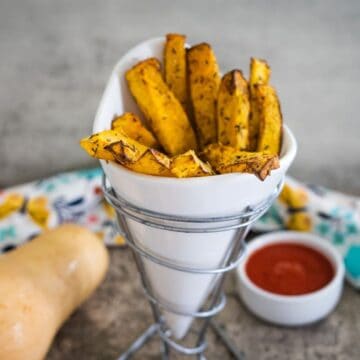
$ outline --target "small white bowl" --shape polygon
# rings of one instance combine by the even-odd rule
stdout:
[[[237,270],[237,274],[241,299],[249,310],[263,320],[280,325],[289,326],[300,326],[315,322],[325,317],[334,309],[338,302],[342,293],[344,278],[344,267],[342,258],[332,245],[325,240],[313,234],[289,231],[283,231],[279,232],[274,232],[260,236],[253,240],[248,244],[245,258]],[[314,292],[308,294],[291,296],[275,294],[262,289],[253,283],[249,278],[246,272],[246,264],[252,254],[257,250],[265,246],[279,243],[288,243],[301,244],[314,249],[326,256],[331,263],[334,269],[334,275],[331,281],[324,287]]]

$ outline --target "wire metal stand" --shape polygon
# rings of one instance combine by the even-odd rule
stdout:
[[[117,360],[127,360],[139,350],[152,338],[157,335],[161,340],[161,356],[163,360],[169,359],[171,350],[184,355],[194,355],[200,360],[205,360],[204,352],[206,348],[206,329],[210,326],[221,340],[235,359],[243,359],[243,353],[238,350],[220,327],[211,318],[217,314],[225,307],[226,299],[223,290],[223,286],[226,273],[238,266],[242,259],[245,251],[245,239],[251,224],[264,214],[278,195],[282,187],[281,182],[271,195],[264,201],[253,206],[249,206],[241,212],[229,216],[202,218],[195,218],[183,216],[176,216],[154,212],[134,205],[117,195],[104,176],[103,181],[103,190],[105,198],[116,210],[119,234],[123,235],[132,251],[140,276],[144,291],[152,310],[155,321],[143,334],[138,337],[124,353]],[[135,242],[128,225],[129,219],[147,226],[173,232],[192,233],[208,233],[235,230],[235,235],[228,251],[221,266],[216,268],[206,268],[202,269],[179,265],[152,254]],[[212,291],[205,306],[197,312],[185,312],[175,308],[157,298],[152,289],[144,267],[144,258],[161,266],[182,272],[194,274],[211,274],[216,276]],[[196,332],[197,337],[194,346],[185,346],[171,338],[171,332],[167,327],[161,313],[162,309],[178,315],[188,316],[202,320],[202,324]]]

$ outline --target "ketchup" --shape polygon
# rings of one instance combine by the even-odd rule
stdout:
[[[246,264],[246,272],[251,281],[259,287],[272,293],[284,295],[301,295],[313,292],[320,289],[329,283],[334,275],[334,270],[329,260],[319,252],[312,248],[300,244],[290,243],[279,243],[260,248],[251,255]]]

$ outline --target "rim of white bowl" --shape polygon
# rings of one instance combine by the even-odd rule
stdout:
[[[326,240],[315,234],[295,231],[277,231],[262,235],[255,238],[248,244],[243,262],[238,267],[236,272],[240,282],[244,283],[250,290],[258,295],[266,298],[270,300],[276,300],[286,302],[303,302],[311,300],[315,297],[324,295],[334,286],[340,281],[343,281],[345,272],[343,261],[340,255],[332,245]],[[255,251],[261,248],[278,243],[299,243],[314,249],[326,257],[331,263],[334,270],[334,274],[330,282],[318,290],[306,294],[298,295],[280,295],[263,289],[252,282],[246,272],[246,265],[248,260]]]
[[[106,165],[114,168],[118,171],[123,172],[130,176],[147,181],[152,181],[158,183],[185,183],[204,182],[215,181],[220,178],[223,180],[226,178],[230,179],[235,179],[240,176],[243,177],[252,177],[256,175],[245,173],[237,173],[217,174],[213,176],[183,178],[169,177],[157,176],[139,173],[133,171],[128,169],[120,164],[111,161],[107,162],[104,160],[100,161],[107,164]],[[272,171],[280,171],[282,166],[290,166],[296,155],[297,149],[297,143],[295,137],[289,127],[283,124],[283,136],[287,138],[287,148],[285,153],[280,156],[280,168]]]

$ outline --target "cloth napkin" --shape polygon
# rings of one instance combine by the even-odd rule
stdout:
[[[64,173],[45,179],[6,189],[0,190],[0,253],[12,250],[21,244],[30,240],[45,230],[66,222],[75,222],[84,226],[93,231],[109,246],[125,246],[124,239],[117,234],[115,223],[115,211],[104,199],[101,188],[102,172],[100,168],[89,169]],[[326,241],[330,241],[343,256],[348,280],[354,286],[360,289],[360,198],[353,197],[317,186],[304,184],[288,177],[282,193],[269,210],[253,227],[254,232],[264,232],[284,229],[313,232],[321,236]]]
[[[117,234],[115,223],[115,211],[104,199],[101,188],[102,174],[101,168],[89,169],[64,173],[45,179],[6,189],[0,191],[0,253],[8,251],[33,238],[48,228],[52,228],[62,223],[71,222],[85,226],[94,232],[108,245],[118,245],[123,246],[125,243],[123,238]]]

